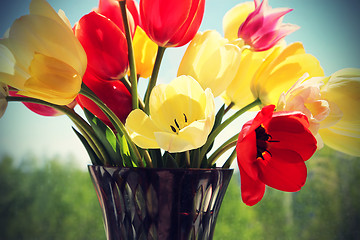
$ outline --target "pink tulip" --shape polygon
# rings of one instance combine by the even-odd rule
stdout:
[[[291,24],[286,24],[282,23],[283,16],[293,10],[289,8],[279,8],[273,9],[268,5],[268,1],[264,0],[260,4],[260,0],[254,0],[255,4],[255,10],[251,13],[249,15],[239,28],[238,33],[238,37],[243,39],[246,44],[252,47],[254,51],[264,51],[270,49],[286,36],[291,33],[297,30],[299,27],[295,25]]]

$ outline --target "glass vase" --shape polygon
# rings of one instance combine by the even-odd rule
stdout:
[[[218,213],[225,193],[234,170],[217,168],[211,169],[165,169],[143,168],[125,168],[94,166],[88,167],[95,188],[102,211],[106,235],[108,240],[130,240],[134,239],[159,240],[212,239]]]

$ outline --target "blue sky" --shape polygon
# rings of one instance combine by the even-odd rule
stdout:
[[[312,54],[318,58],[327,75],[345,67],[360,67],[360,47],[359,43],[360,29],[358,25],[360,21],[358,10],[360,6],[360,0],[269,0],[271,7],[287,7],[294,8],[294,11],[285,16],[284,22],[299,25],[301,29],[286,38],[287,43],[302,41],[307,52]],[[10,103],[4,116],[0,120],[0,156],[6,153],[19,159],[31,154],[41,158],[56,156],[65,157],[74,156],[80,166],[85,167],[89,160],[83,147],[71,129],[72,124],[65,116],[57,117],[41,117],[31,112],[19,103]],[[214,29],[222,33],[222,17],[230,9],[237,4],[243,2],[238,0],[225,0],[221,1],[207,0],[204,18],[200,30]],[[56,11],[60,8],[64,10],[70,21],[73,24],[98,4],[97,0],[53,0],[49,2]],[[16,18],[27,13],[30,0],[12,0],[2,4],[0,11],[0,34],[4,33]],[[176,76],[177,68],[186,47],[175,49],[169,49],[165,52],[164,63],[160,70],[159,82],[169,82]]]

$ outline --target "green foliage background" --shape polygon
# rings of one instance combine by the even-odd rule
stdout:
[[[318,152],[307,164],[309,170],[307,183],[299,193],[286,193],[268,188],[262,201],[253,207],[248,207],[241,202],[238,173],[234,175],[230,184],[220,211],[215,232],[214,240],[227,240],[252,239],[256,240],[289,239],[299,240],[324,239],[360,239],[360,191],[359,187],[360,179],[360,159],[344,155],[329,149],[325,149]],[[101,213],[95,192],[88,173],[84,171],[74,168],[60,159],[54,158],[41,163],[33,157],[29,157],[18,163],[10,157],[3,157],[0,162],[0,239],[9,240],[34,239],[98,240],[105,239]]]

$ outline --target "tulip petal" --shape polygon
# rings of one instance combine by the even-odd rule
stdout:
[[[346,135],[336,133],[333,129],[334,128],[326,128],[324,129],[320,129],[319,132],[321,137],[326,145],[336,150],[350,155],[360,157],[360,138],[359,136],[360,134],[358,130],[356,136]],[[359,125],[358,128],[356,129],[359,129]]]
[[[11,52],[5,45],[1,44],[0,45],[0,72],[3,73],[11,75],[14,75],[15,71],[15,65],[16,61],[14,56]]]
[[[238,138],[238,142],[236,147],[238,163],[239,166],[242,166],[243,170],[246,171],[247,175],[254,180],[258,178],[258,173],[259,169],[256,163],[257,156],[256,135],[255,131],[260,125],[264,123],[268,123],[271,119],[273,114],[274,106],[270,105],[263,108],[256,116],[253,120],[247,122],[243,127],[240,133]]]
[[[102,79],[118,79],[122,77],[126,74],[128,66],[128,52],[125,34],[111,21],[107,18],[95,12],[91,12],[81,18],[76,27],[75,32],[76,37],[77,37],[86,51],[88,62],[88,68],[89,68]]]
[[[35,54],[30,66],[29,71],[32,77],[25,82],[24,90],[19,92],[19,94],[30,97],[35,97],[42,96],[42,99],[45,99],[51,103],[62,105],[70,104],[75,98],[80,90],[82,81],[81,76],[79,76],[75,69],[63,62],[62,62],[55,58],[46,56],[42,54],[39,53]]]
[[[256,204],[262,199],[265,192],[265,184],[258,179],[255,180],[247,175],[247,173],[243,170],[241,166],[239,166],[241,182],[241,196],[244,203],[249,206],[252,206]]]
[[[300,190],[302,186],[306,183],[307,171],[305,163],[301,161],[302,157],[297,153],[291,150],[283,149],[274,149],[270,152],[272,156],[270,161],[266,162],[262,160],[258,160],[260,170],[259,175],[259,179],[264,183],[269,186],[282,191],[294,192]],[[284,161],[288,159],[290,161]]]
[[[32,0],[30,3],[29,7],[29,11],[31,15],[37,15],[45,17],[53,20],[57,22],[62,25],[66,24],[65,25],[71,32],[71,26],[69,27],[63,19],[59,15],[51,6],[46,0]]]
[[[180,64],[177,75],[187,75],[191,76],[199,82],[203,89],[210,88],[215,98],[223,92],[234,78],[240,63],[241,57],[241,50],[237,45],[229,44],[227,40],[221,37],[221,36],[218,32],[209,30],[202,33],[198,33],[193,40],[192,40],[185,53]]]
[[[137,74],[144,78],[149,78],[152,73],[153,68],[157,52],[158,47],[146,34],[143,29],[139,26],[137,26],[134,37],[133,41],[134,51],[134,55],[136,64],[136,68]]]
[[[235,76],[232,81],[227,88],[225,94],[225,99],[228,98],[230,101],[225,103],[228,105],[233,102],[237,108],[244,106],[250,102],[254,101],[254,97],[249,86],[250,86],[253,80],[253,77],[258,70],[260,66],[271,52],[273,50],[259,52],[255,52],[248,50],[243,50],[241,54],[241,58],[238,70]]]
[[[174,124],[174,119],[180,120],[178,119],[184,120],[185,114],[188,122],[194,122],[192,121],[203,119],[206,102],[206,97],[202,88],[195,80],[187,76],[180,76],[172,81],[171,83],[166,85],[160,84],[154,87],[151,93],[150,100],[150,114],[154,122],[159,128],[163,128],[164,131],[171,131],[170,126]],[[173,109],[175,105],[177,109]]]
[[[258,71],[258,75],[253,83],[254,88],[252,89],[254,96],[260,97],[260,99],[264,105],[271,104],[276,104],[281,93],[291,88],[294,83],[306,73],[308,73],[310,77],[314,77],[323,76],[324,74],[319,62],[315,57],[309,54],[303,53],[304,51],[301,43],[295,43],[290,45],[277,56],[273,59],[267,59],[268,62],[264,65],[262,70]]]
[[[150,148],[159,148],[159,145],[156,140],[155,135],[156,132],[160,131],[153,123],[149,116],[146,115],[143,111],[139,109],[134,109],[129,115],[126,121],[125,127],[126,127],[129,133],[131,138],[134,142],[134,143],[140,147],[145,149]]]
[[[238,37],[238,31],[241,24],[243,23],[250,13],[254,11],[255,7],[254,2],[245,2],[235,6],[226,13],[223,18],[223,22],[224,36],[231,41],[237,39]]]
[[[156,140],[161,148],[171,153],[178,152],[182,152],[198,148],[205,144],[208,134],[211,130],[205,131],[206,123],[203,121],[196,121],[181,130],[178,135],[172,133],[166,132],[156,132],[154,133]]]
[[[86,55],[81,45],[72,32],[65,24],[63,25],[49,18],[41,16],[26,15],[16,20],[11,27],[9,34],[9,48],[15,56],[17,65],[21,68],[26,71],[32,60],[34,52],[38,52],[47,56],[51,56],[63,62],[65,62],[72,67],[82,76],[85,72],[87,60],[86,59]]]
[[[178,47],[184,45],[190,41],[195,35],[200,26],[204,11],[205,0],[190,0],[178,1],[156,0],[144,0],[140,2],[140,14],[142,23],[145,31],[152,40],[160,46],[165,47]]]

